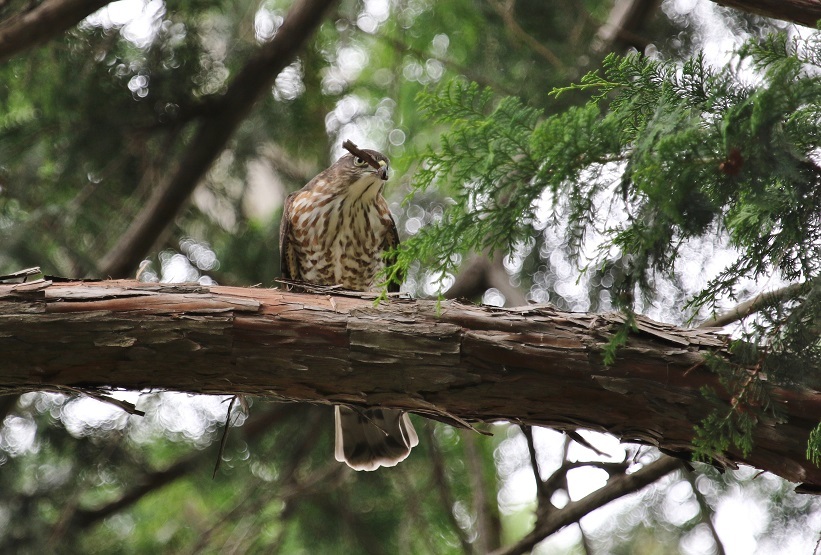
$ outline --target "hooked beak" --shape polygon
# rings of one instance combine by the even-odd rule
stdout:
[[[378,162],[380,167],[376,171],[377,175],[379,176],[381,180],[386,181],[388,178],[388,168],[386,162],[382,160]]]

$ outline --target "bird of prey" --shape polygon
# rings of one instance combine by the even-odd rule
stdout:
[[[347,154],[286,199],[280,229],[281,274],[285,279],[326,286],[339,285],[348,290],[367,291],[377,287],[376,279],[387,263],[382,253],[399,244],[397,229],[382,193],[390,162],[383,154],[372,150],[358,150],[354,145],[352,154]],[[382,466],[393,466],[407,457],[412,447],[418,444],[418,437],[407,414],[403,411],[383,409],[359,409],[335,406],[335,458],[356,470],[374,470]],[[389,290],[398,291],[398,284],[389,284]]]

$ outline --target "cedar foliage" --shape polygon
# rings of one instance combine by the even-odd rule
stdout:
[[[687,242],[720,234],[739,253],[708,285],[688,300],[686,307],[692,317],[714,309],[722,299],[736,299],[741,281],[772,276],[805,286],[744,322],[731,349],[735,358],[729,364],[714,360],[712,366],[732,396],[731,405],[708,416],[696,428],[696,451],[701,458],[734,445],[747,453],[751,448],[751,431],[760,415],[773,412],[768,393],[769,384],[817,384],[821,373],[819,274],[821,267],[821,173],[818,158],[821,106],[821,34],[789,41],[782,33],[746,42],[724,68],[711,68],[700,54],[682,63],[648,58],[638,54],[606,57],[602,72],[587,73],[579,83],[551,91],[555,97],[571,91],[589,93],[589,102],[557,114],[544,114],[513,97],[497,99],[491,91],[458,79],[420,97],[421,107],[430,118],[449,127],[438,147],[425,153],[415,180],[416,192],[441,185],[451,195],[452,205],[440,222],[427,227],[403,245],[398,264],[404,270],[417,258],[451,273],[457,270],[460,253],[500,249],[508,253],[533,238],[541,198],[551,199],[554,223],[561,208],[566,216],[564,232],[570,254],[595,271],[619,261],[622,273],[614,283],[614,305],[631,314],[638,294],[652,297],[656,275],[674,276],[681,246]],[[814,433],[807,452],[812,460],[819,459],[819,433]],[[607,356],[617,356],[616,347],[630,336],[626,328]],[[596,238],[595,255],[588,255],[592,236]]]

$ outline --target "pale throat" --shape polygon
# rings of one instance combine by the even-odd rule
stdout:
[[[382,190],[383,182],[379,176],[374,174],[366,174],[348,186],[344,194],[347,202],[360,202],[366,204],[373,203]]]

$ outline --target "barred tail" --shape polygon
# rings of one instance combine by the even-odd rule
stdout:
[[[398,410],[380,409],[354,409],[347,407],[335,406],[335,457],[337,461],[344,462],[354,469],[370,471],[375,470],[381,466],[392,467],[409,456],[411,448],[418,444],[418,436],[406,412]]]

